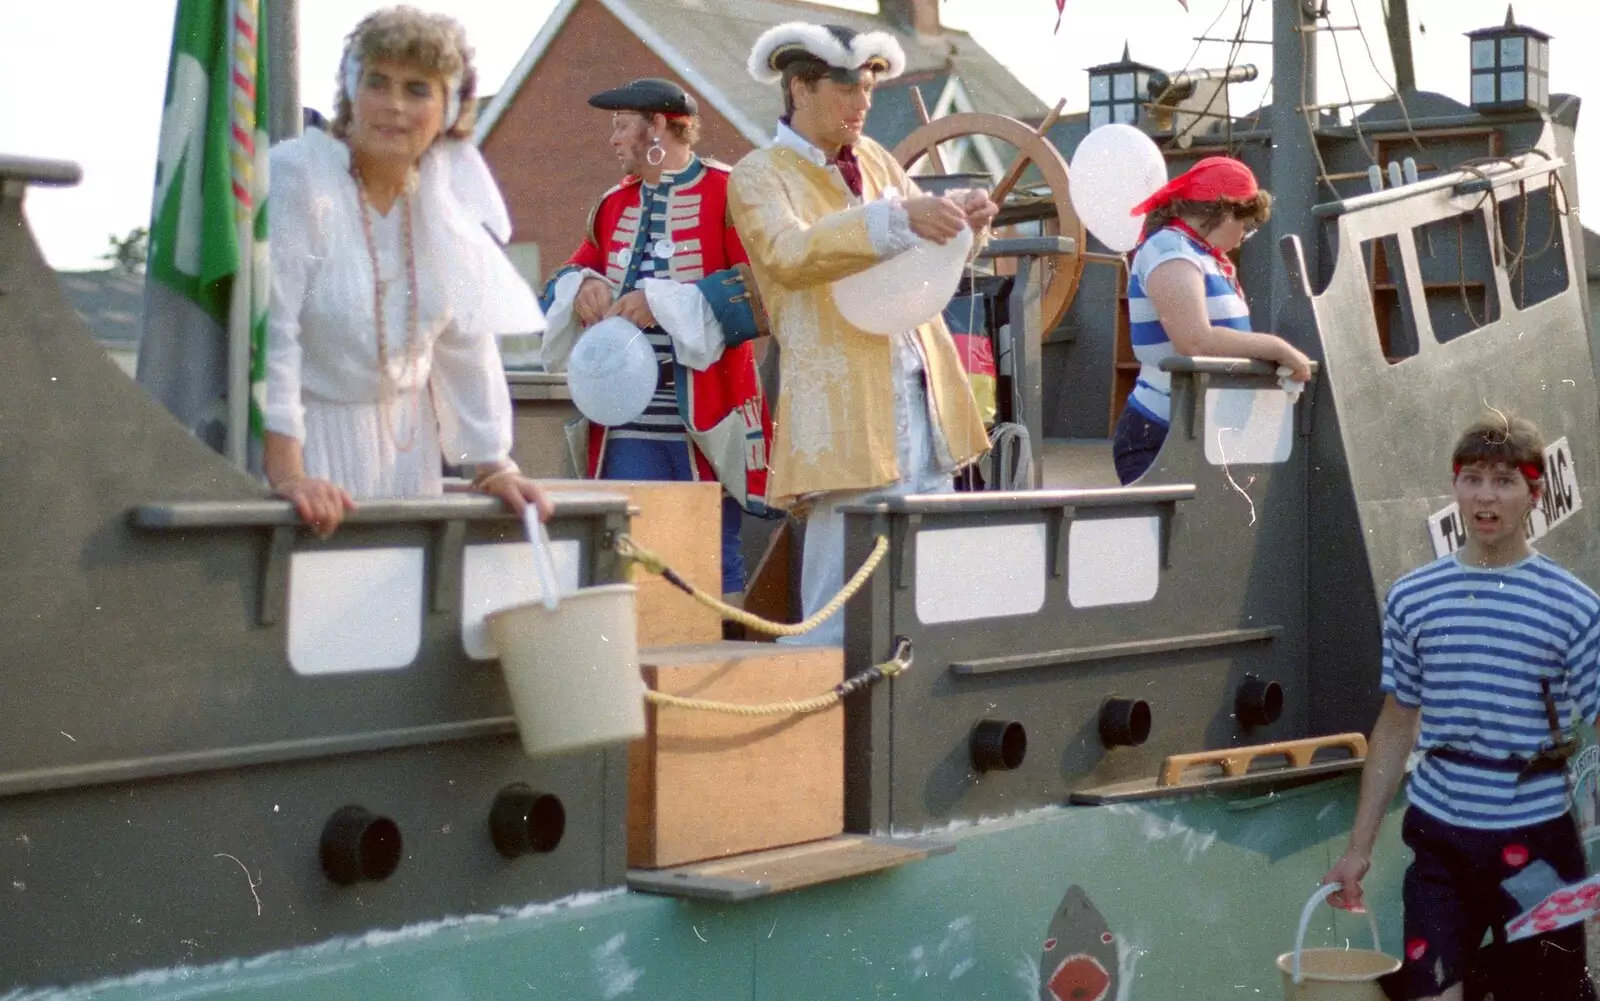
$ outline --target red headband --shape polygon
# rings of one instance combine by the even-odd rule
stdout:
[[[1206,202],[1227,198],[1243,202],[1255,198],[1259,191],[1257,180],[1248,166],[1238,160],[1221,156],[1203,158],[1190,169],[1164,186],[1131,210],[1130,215],[1142,216],[1177,199]]]
[[[1538,483],[1543,477],[1543,472],[1535,463],[1526,462],[1515,465],[1530,485]],[[1453,476],[1458,476],[1463,466],[1463,462],[1457,461],[1452,463]]]

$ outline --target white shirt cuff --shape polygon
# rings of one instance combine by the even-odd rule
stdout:
[[[582,268],[565,273],[556,282],[551,306],[545,316],[546,326],[540,348],[540,359],[547,372],[556,373],[565,371],[570,353],[583,326],[574,313],[575,299],[584,281],[591,277],[598,278],[611,286],[610,280],[590,269]]]
[[[897,198],[884,198],[865,206],[868,235],[874,250],[881,260],[891,258],[910,249],[917,243],[918,239],[911,229],[908,215],[901,200]]]
[[[639,284],[657,324],[671,336],[678,362],[695,371],[704,371],[720,359],[725,347],[725,334],[708,302],[696,286],[663,279],[644,279]]]

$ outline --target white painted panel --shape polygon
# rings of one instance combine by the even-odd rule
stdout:
[[[530,545],[526,541],[465,546],[464,550],[461,613],[463,650],[470,657],[480,661],[499,656],[484,620],[489,614],[507,607],[540,600],[543,596],[534,568]],[[577,540],[554,541],[550,547],[560,593],[567,594],[578,590],[581,547]]]
[[[404,668],[414,661],[421,646],[425,557],[422,548],[380,548],[293,553],[289,566],[288,653],[291,666],[300,675],[317,675]]]
[[[1292,451],[1294,436],[1294,407],[1287,393],[1280,389],[1207,389],[1204,402],[1205,456],[1210,464],[1219,466],[1237,464],[1274,464],[1286,462]]]
[[[1026,615],[1039,611],[1044,606],[1047,571],[1047,528],[1042,523],[921,530],[916,537],[915,564],[915,604],[918,620],[925,624],[966,621]]]
[[[1158,590],[1160,574],[1160,517],[1148,517],[1075,520],[1071,526],[1068,543],[1068,596],[1071,606],[1079,608],[1145,602],[1153,599]]]

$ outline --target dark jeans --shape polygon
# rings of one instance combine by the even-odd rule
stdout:
[[[1524,910],[1504,884],[1543,865],[1564,885],[1585,879],[1585,856],[1574,822],[1566,815],[1527,827],[1490,831],[1458,828],[1411,806],[1404,817],[1402,836],[1416,856],[1403,881],[1405,962],[1399,972],[1383,979],[1383,987],[1392,999],[1433,997],[1456,983],[1464,983],[1468,1001],[1492,992],[1497,1001],[1595,1001],[1595,992],[1587,972],[1584,927],[1581,923],[1504,945],[1497,931],[1495,945],[1480,949],[1486,931],[1502,926]]]
[[[1150,419],[1129,403],[1124,407],[1113,434],[1113,460],[1121,484],[1126,485],[1136,480],[1146,472],[1159,452],[1168,432],[1168,427]]]
[[[601,479],[686,481],[694,479],[694,471],[687,441],[659,441],[611,437],[607,441]],[[742,592],[745,585],[745,568],[740,539],[743,510],[732,497],[723,495],[721,527],[722,551],[722,593]]]

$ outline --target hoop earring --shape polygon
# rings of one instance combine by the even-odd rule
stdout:
[[[646,162],[652,166],[658,166],[664,161],[666,154],[664,149],[658,136],[652,136],[652,145],[647,151],[645,156]]]

